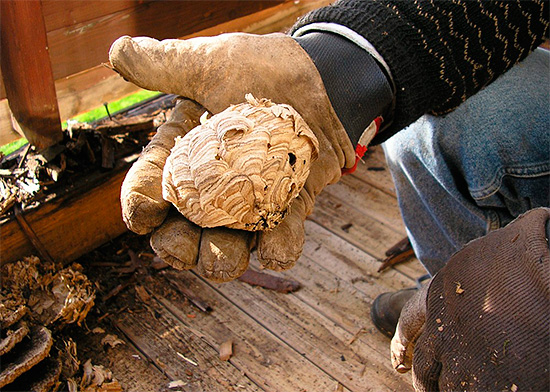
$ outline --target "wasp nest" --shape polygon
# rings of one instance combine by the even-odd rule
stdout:
[[[290,203],[299,194],[309,174],[311,163],[317,158],[318,142],[314,134],[298,113],[289,105],[275,104],[266,99],[257,100],[248,93],[246,103],[233,106],[207,120],[203,119],[202,124],[192,130],[183,137],[178,138],[165,165],[163,176],[163,197],[174,205],[187,218],[201,227],[213,227],[222,226],[253,231],[272,229],[285,217]]]

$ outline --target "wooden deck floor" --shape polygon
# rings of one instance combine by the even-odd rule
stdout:
[[[319,196],[314,213],[306,223],[307,238],[303,255],[295,267],[281,275],[300,282],[303,288],[291,294],[283,294],[252,286],[239,281],[216,285],[198,277],[193,273],[167,269],[138,283],[147,290],[139,296],[146,304],[146,311],[138,312],[127,310],[109,316],[110,324],[126,344],[105,348],[105,360],[125,390],[141,392],[167,390],[170,381],[181,380],[180,386],[169,390],[217,392],[224,391],[322,392],[327,391],[412,391],[410,375],[400,375],[391,369],[389,355],[389,340],[376,331],[370,320],[369,311],[372,302],[378,294],[414,285],[414,279],[425,273],[418,260],[409,261],[383,273],[376,273],[385,250],[405,236],[390,176],[381,149],[374,148],[355,174],[343,177],[339,183],[330,186]],[[218,347],[227,340],[232,340],[234,353],[229,361],[220,361]],[[210,312],[202,312],[181,294],[190,289],[198,299],[212,308]],[[89,334],[89,344],[95,344],[92,339],[100,339]],[[253,256],[252,264],[256,269],[258,264]]]

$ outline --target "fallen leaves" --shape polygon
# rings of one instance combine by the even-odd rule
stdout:
[[[79,390],[83,392],[122,392],[123,390],[120,384],[113,377],[112,372],[100,365],[93,365],[90,359],[83,364],[83,375],[79,387],[81,389],[71,389],[77,387],[77,383],[72,380],[68,382],[69,391],[71,392]]]

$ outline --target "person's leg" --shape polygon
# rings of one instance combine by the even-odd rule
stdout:
[[[472,240],[505,225],[522,213],[535,207],[550,205],[550,52],[539,49],[496,81],[470,98],[453,112],[441,117],[426,115],[388,140],[383,146],[396,188],[400,209],[415,253],[432,276],[444,266],[450,256]],[[392,337],[403,305],[415,290],[408,289],[393,293],[384,293],[376,298],[371,308],[371,318],[375,326],[386,335]]]
[[[523,212],[538,206],[550,206],[550,52],[539,48],[527,58],[493,83],[470,98],[454,111],[442,117],[427,115],[391,138],[383,145],[396,188],[400,209],[412,244],[417,256],[431,274],[437,272],[453,254],[470,241],[506,224]]]

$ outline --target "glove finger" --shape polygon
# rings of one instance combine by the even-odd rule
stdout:
[[[149,37],[138,37],[122,36],[113,43],[109,51],[109,60],[113,69],[125,79],[147,90],[158,91],[194,98],[194,84],[189,81],[200,80],[202,67],[207,66],[205,56],[209,53],[201,50],[203,43],[213,42],[213,37],[204,37],[185,40],[175,39],[169,39],[160,41]],[[187,81],[182,84],[178,81]]]
[[[395,370],[401,373],[405,373],[412,369],[413,352],[416,342],[424,329],[426,314],[426,305],[427,293],[429,285],[425,285],[417,292],[409,300],[402,309],[398,324],[394,335],[391,342],[391,358],[392,364]]]
[[[306,210],[302,195],[292,202],[290,208],[290,212],[278,226],[269,231],[259,232],[258,237],[258,260],[263,267],[277,271],[285,270],[293,267],[300,256],[302,252],[305,239],[305,233],[304,222],[306,218]]]
[[[128,228],[138,234],[147,234],[163,222],[169,209],[170,205],[162,196],[162,177],[164,165],[174,143],[175,137],[184,135],[190,130],[199,124],[199,119],[206,109],[191,100],[180,100],[176,105],[170,117],[166,123],[159,127],[156,134],[148,145],[143,151],[139,159],[132,165],[123,182],[121,189],[121,197],[122,217]]]
[[[201,228],[188,220],[175,210],[172,210],[162,225],[153,231],[150,240],[150,245],[158,256],[168,264],[177,269],[182,270],[190,269],[196,267],[201,234]]]
[[[236,279],[244,273],[248,267],[250,254],[255,233],[241,230],[230,229],[225,227],[217,227],[219,228],[203,229],[199,253],[199,257],[196,270],[200,275],[210,280],[218,282],[225,282]]]

